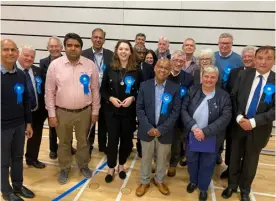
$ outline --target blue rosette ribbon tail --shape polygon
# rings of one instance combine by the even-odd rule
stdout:
[[[185,96],[187,92],[187,88],[182,86],[180,89],[180,94],[181,98]]]
[[[86,74],[84,74],[80,76],[80,81],[83,86],[85,96],[86,95],[88,95],[90,93],[89,90],[90,77]]]
[[[101,67],[101,71],[104,72],[106,68],[106,65],[104,63]]]
[[[37,93],[40,94],[41,94],[41,88],[42,80],[40,76],[35,76],[35,80],[37,84],[36,87],[37,85]]]
[[[162,98],[162,103],[161,114],[167,114],[167,111],[169,103],[172,101],[172,95],[168,93],[163,93]]]
[[[270,104],[272,100],[272,96],[275,92],[275,85],[271,84],[266,84],[263,89],[263,90],[265,94],[264,102],[267,104]]]
[[[130,94],[130,92],[131,88],[135,81],[135,80],[132,76],[128,76],[126,77],[125,77],[124,81],[126,85],[126,89],[125,92],[126,94]]]
[[[227,81],[231,70],[232,70],[232,66],[229,65],[225,67],[223,71],[223,79],[222,77],[223,82],[226,82]]]
[[[14,90],[17,96],[17,104],[21,104],[22,102],[22,95],[24,92],[24,85],[20,83],[16,83],[14,87]]]

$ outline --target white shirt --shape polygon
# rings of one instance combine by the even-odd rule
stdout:
[[[36,84],[32,68],[30,67],[28,71],[29,75],[30,75],[31,79],[35,94],[36,102],[36,107],[31,111],[36,111],[38,108],[38,98],[37,93]],[[24,72],[24,68],[22,67],[18,61],[17,60],[16,64],[18,68]]]
[[[249,113],[248,112],[249,107],[253,97],[255,91],[260,79],[258,76],[261,75],[260,73],[256,71],[255,77],[252,84],[250,93],[248,99],[246,107],[245,114]],[[267,81],[268,77],[270,73],[270,71],[262,75],[263,77],[262,82],[262,86],[261,88],[259,100],[257,106],[258,107],[261,97],[262,97],[263,89]],[[256,127],[256,123],[254,118],[253,118],[249,119],[252,128],[254,128]],[[241,115],[238,115],[236,119],[237,123],[241,122],[240,121],[244,116],[240,114]]]
[[[231,51],[228,55],[224,56],[221,55],[221,54],[219,50],[219,56],[224,57],[229,57],[232,53],[232,49]]]

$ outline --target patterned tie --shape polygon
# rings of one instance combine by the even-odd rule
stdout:
[[[255,115],[257,111],[257,106],[259,101],[262,84],[262,82],[263,76],[261,75],[257,76],[260,78],[259,81],[259,82],[256,88],[252,99],[250,105],[248,109],[247,116],[248,119],[253,118]]]
[[[27,79],[27,86],[28,90],[31,103],[31,108],[32,110],[37,106],[35,93],[32,82],[31,77],[29,74],[28,69],[24,69],[25,74]]]

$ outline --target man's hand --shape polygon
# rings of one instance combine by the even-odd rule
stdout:
[[[148,132],[149,137],[150,136],[153,137],[155,136],[154,130],[155,132],[155,128],[151,128]]]
[[[57,117],[49,117],[48,122],[49,120],[49,126],[52,127],[57,127],[58,125],[58,121]]]
[[[243,130],[248,131],[252,130],[252,128],[251,124],[249,120],[245,118],[242,118],[239,122],[239,124]]]
[[[161,135],[161,134],[158,129],[155,129],[154,132],[155,136],[158,137]]]
[[[194,128],[196,129],[193,129],[194,134],[196,139],[199,141],[203,141],[205,137],[205,136],[202,130],[198,128]]]
[[[25,134],[27,138],[31,138],[33,135],[33,130],[31,124],[27,124],[26,127],[26,129]]]
[[[114,106],[118,108],[121,107],[122,102],[118,99],[114,97],[110,97],[109,100]]]
[[[91,124],[94,124],[95,126],[95,124],[98,120],[98,115],[92,115],[91,120]]]
[[[121,106],[124,107],[129,107],[132,102],[134,101],[134,97],[132,96],[127,98],[122,102],[121,101]]]

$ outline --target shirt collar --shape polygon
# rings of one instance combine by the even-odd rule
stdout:
[[[171,75],[174,77],[176,77],[182,72],[180,71],[175,75],[174,76],[173,71],[171,71]]]
[[[81,64],[82,66],[83,62],[83,56],[80,56],[80,57],[76,65],[77,65]],[[70,64],[72,63],[68,60],[67,56],[64,56],[64,62],[65,64],[70,63]]]
[[[263,77],[263,78],[266,82],[270,73],[270,71],[262,75]],[[261,75],[256,69],[256,71],[255,78],[259,76],[260,75]]]
[[[231,56],[231,55],[233,51],[231,49],[231,51],[228,55],[224,56],[221,55],[220,51],[217,52],[219,52],[219,56],[222,57],[226,58],[227,57]]]
[[[103,54],[103,47],[100,52],[96,53],[97,54]],[[92,46],[92,51],[94,55],[96,51],[95,51],[93,47]]]
[[[4,75],[5,74],[9,72],[7,68],[3,65],[1,63],[1,71]],[[14,64],[14,68],[12,72],[9,73],[16,73],[17,71],[16,67]]]
[[[158,84],[155,78],[155,86],[160,86],[165,87],[166,83],[166,79],[162,84]]]

